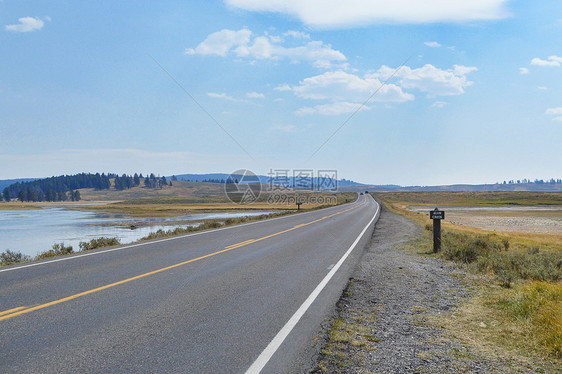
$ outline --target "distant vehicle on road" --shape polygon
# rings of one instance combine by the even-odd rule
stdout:
[[[363,195],[362,191],[360,194],[361,195]]]

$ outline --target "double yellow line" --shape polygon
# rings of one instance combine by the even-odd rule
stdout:
[[[355,209],[365,204],[366,200],[362,203],[345,210],[335,213],[307,223],[297,225],[291,228],[266,236],[256,239],[252,239],[227,246],[223,249],[209,254],[185,261],[149,272],[132,277],[116,282],[99,287],[46,303],[33,306],[23,306],[14,308],[0,312],[0,321],[6,320],[17,316],[55,305],[97,292],[156,274],[210,257],[260,241],[274,237],[321,221]]]

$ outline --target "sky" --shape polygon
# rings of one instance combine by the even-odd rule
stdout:
[[[122,1],[0,0],[0,179],[42,177],[83,172],[147,173],[166,174],[229,172],[244,168],[259,174],[285,170],[336,170],[338,177],[371,184],[429,185],[469,183],[477,184],[524,178],[562,178],[562,3],[558,0],[525,1],[513,0],[347,0],[294,0]]]

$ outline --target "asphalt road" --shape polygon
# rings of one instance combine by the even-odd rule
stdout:
[[[89,253],[26,266],[0,269],[0,373],[58,373],[77,372],[100,373],[258,373],[303,372],[312,361],[313,343],[321,323],[331,312],[372,233],[379,206],[370,196],[364,195],[354,203],[322,210],[118,248],[114,250]]]

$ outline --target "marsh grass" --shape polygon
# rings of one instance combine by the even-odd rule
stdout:
[[[282,212],[271,214],[265,214],[257,216],[246,217],[228,218],[224,220],[209,220],[201,222],[197,225],[183,227],[179,227],[169,230],[160,229],[154,232],[149,233],[148,235],[140,239],[140,241],[150,240],[169,237],[179,235],[205,230],[217,228],[239,224],[271,218],[278,217],[295,213],[288,210],[288,212]]]
[[[19,252],[15,252],[8,249],[0,254],[0,265],[4,266],[18,263],[22,262],[27,261],[31,258]]]
[[[33,257],[24,255],[20,252],[16,252],[9,250],[0,253],[0,266],[5,266],[24,262],[35,261],[60,256],[68,255],[76,252],[74,250],[72,246],[65,246],[64,243],[55,243],[51,249],[44,251]],[[116,238],[101,237],[93,239],[89,242],[79,242],[80,252],[104,247],[117,245],[120,244],[119,240]]]
[[[81,251],[85,251],[111,246],[119,245],[120,243],[119,239],[115,238],[116,237],[111,238],[107,237],[102,237],[98,238],[94,238],[88,242],[80,242],[79,245]]]
[[[65,246],[64,243],[57,243],[59,244],[54,244],[51,249],[43,252],[39,254],[34,258],[37,260],[44,259],[52,257],[70,254],[74,252],[73,247],[71,246]]]

